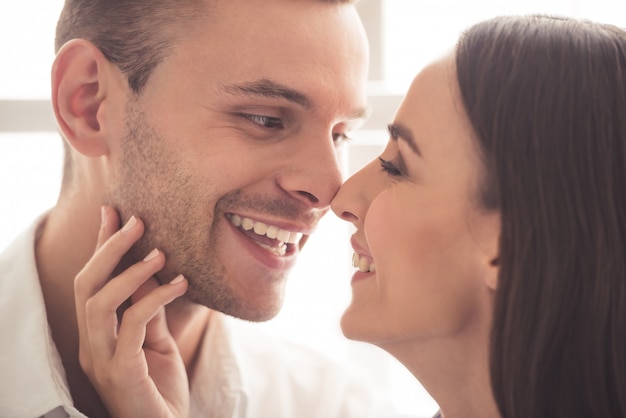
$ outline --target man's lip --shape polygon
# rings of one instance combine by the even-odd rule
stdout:
[[[237,251],[243,251],[250,255],[264,266],[272,270],[289,270],[293,265],[299,252],[297,245],[289,244],[290,248],[284,255],[278,255],[273,253],[262,247],[251,238],[244,233],[241,229],[237,227],[227,220],[228,227],[232,229],[236,244]],[[248,265],[245,257],[240,264]]]
[[[298,251],[302,250],[310,235],[315,229],[317,225],[317,220],[314,222],[295,224],[292,222],[285,222],[284,220],[272,221],[268,221],[267,218],[254,216],[250,216],[238,213],[230,212],[226,212],[225,215],[226,220],[234,227],[240,229],[240,231],[245,233],[240,226],[238,228],[232,221],[231,217],[236,216],[242,219],[245,218],[251,219],[254,223],[259,222],[269,226],[273,226],[285,231],[292,233],[296,233],[301,235],[299,239],[293,244],[288,244],[288,249],[293,245],[297,246]],[[291,248],[290,254],[293,250],[292,246]],[[253,236],[248,238],[253,239]]]

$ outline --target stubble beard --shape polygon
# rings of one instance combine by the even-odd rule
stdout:
[[[124,257],[120,266],[120,271],[141,260],[154,248],[160,249],[166,255],[166,266],[154,276],[162,285],[182,273],[188,281],[188,290],[182,298],[183,303],[195,303],[243,319],[254,321],[263,321],[275,317],[282,305],[282,295],[263,306],[251,306],[241,299],[229,285],[226,273],[217,251],[219,241],[218,222],[223,215],[219,208],[223,206],[230,206],[242,200],[238,191],[222,196],[212,209],[207,202],[211,201],[211,185],[205,186],[203,196],[193,186],[193,176],[180,167],[185,167],[184,161],[175,160],[179,154],[168,148],[166,141],[158,135],[150,125],[138,105],[130,104],[127,109],[126,134],[122,142],[120,163],[117,169],[118,176],[109,190],[109,204],[118,209],[123,224],[131,215],[139,216],[145,224],[145,233]]]

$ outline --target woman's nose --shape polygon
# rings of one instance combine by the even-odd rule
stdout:
[[[351,177],[342,185],[331,203],[331,207],[333,211],[339,218],[352,223],[358,227],[363,221],[371,203],[376,196],[384,189],[386,182],[386,177],[379,167],[378,160],[374,160]]]

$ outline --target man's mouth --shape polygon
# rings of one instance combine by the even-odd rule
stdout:
[[[244,217],[234,214],[227,214],[227,217],[231,223],[245,234],[258,245],[277,256],[286,256],[294,253],[296,244],[300,241],[304,234],[300,232],[289,231],[276,226],[267,224],[263,222],[254,220],[250,218]]]

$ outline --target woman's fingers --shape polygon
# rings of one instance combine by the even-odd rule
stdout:
[[[89,308],[90,311],[95,312],[102,301],[89,301],[105,284],[124,254],[139,238],[143,232],[143,224],[134,217],[127,224],[124,232],[120,231],[114,232],[120,219],[112,208],[102,208],[102,217],[97,246],[95,253],[75,278],[74,287],[77,321],[80,340],[80,362],[85,367],[90,367],[91,346],[86,311],[90,305],[96,305]],[[111,309],[115,312],[116,306],[108,309],[105,321],[101,320],[99,325],[110,334],[106,339],[98,341],[98,346],[110,352],[113,347],[117,322],[115,315],[111,313]]]
[[[146,332],[145,344],[155,350],[161,352],[166,349],[165,345],[163,344],[166,338],[171,336],[167,322],[164,308],[163,310],[162,308],[147,325]],[[177,294],[172,298],[167,299],[163,306],[167,305],[176,298],[183,295],[187,291],[188,283],[183,275],[179,275],[168,283],[167,286],[176,288],[170,291],[171,295]]]
[[[106,283],[124,255],[143,233],[143,223],[133,216],[121,230],[113,232],[119,221],[117,214],[111,208],[103,208],[102,213],[102,218],[96,251],[76,277],[74,283],[74,288],[79,334],[87,333],[86,327],[85,310],[88,304],[88,300],[96,294]],[[109,323],[108,329],[115,325]]]
[[[100,248],[114,233],[120,229],[120,220],[119,215],[116,210],[110,207],[106,206],[101,206],[101,224],[99,232],[96,246],[96,250]]]
[[[135,264],[108,282],[99,291],[86,300],[84,317],[89,342],[92,347],[91,351],[93,356],[100,356],[105,359],[111,357],[114,353],[118,338],[117,325],[117,310],[138,288],[164,266],[165,260],[164,254],[157,250],[153,250],[144,260]]]
[[[187,288],[187,282],[181,274],[169,283],[160,286],[154,278],[150,279],[141,286],[133,297],[133,305],[124,312],[118,335],[118,341],[115,354],[129,358],[143,348],[147,347],[158,352],[166,352],[176,348],[167,325],[164,307],[185,292]]]
[[[114,209],[103,206],[101,224],[95,253],[74,279],[76,311],[80,341],[80,361],[84,368],[91,368],[94,360],[100,361],[113,355],[117,341],[117,310],[138,288],[144,282],[163,267],[165,260],[164,255],[156,250],[152,252],[142,261],[130,267],[114,279],[109,280],[124,255],[143,234],[144,229],[142,221],[132,216],[121,230],[116,230],[119,224],[119,217]]]
[[[116,224],[112,221],[117,217],[111,215],[110,218],[104,218],[100,228],[97,248],[93,256],[82,269],[75,281],[75,286],[81,292],[79,296],[85,299],[90,297],[102,288],[120,262],[122,258],[144,233],[144,226],[142,221],[133,216],[127,222],[121,229],[110,235],[110,229]],[[107,212],[103,211],[103,215],[110,215],[111,210]],[[106,238],[105,242],[100,241]]]

